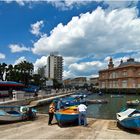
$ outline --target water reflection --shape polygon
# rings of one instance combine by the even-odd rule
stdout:
[[[94,118],[107,119],[116,119],[116,113],[123,109],[123,108],[127,107],[126,104],[126,103],[128,100],[132,100],[139,99],[140,101],[140,95],[125,95],[122,97],[111,97],[111,95],[109,94],[105,94],[102,96],[97,95],[99,94],[92,94],[94,95],[89,95],[87,98],[91,100],[94,99],[105,99],[109,101],[107,104],[92,104],[88,105],[88,108],[87,113],[88,117]],[[42,106],[37,108],[40,113],[48,113],[48,105],[44,106]],[[140,109],[140,105],[135,108],[139,109]],[[134,108],[136,107],[132,107]]]
[[[125,108],[127,108],[126,102],[129,100],[132,100],[139,99],[139,96],[137,95],[125,95],[122,97],[115,97],[117,98],[113,97],[113,99],[110,94],[105,94],[105,95],[101,97],[96,94],[94,95],[92,95],[87,98],[92,99],[107,99],[109,102],[106,104],[92,104],[88,106],[88,117],[100,118],[109,119],[116,119],[116,113],[120,111]],[[138,109],[140,109],[140,106],[135,107]],[[133,108],[135,108],[134,106]]]

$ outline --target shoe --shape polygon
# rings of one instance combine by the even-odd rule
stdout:
[[[84,126],[84,127],[88,126],[88,124],[82,126]]]

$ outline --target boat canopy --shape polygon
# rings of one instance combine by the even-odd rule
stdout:
[[[122,112],[117,113],[117,119],[120,121],[126,118],[137,109],[130,108]]]

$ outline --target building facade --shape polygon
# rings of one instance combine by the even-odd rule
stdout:
[[[85,77],[75,77],[77,78],[69,79],[64,80],[64,84],[65,86],[78,87],[76,86],[80,87],[83,87],[86,83],[87,85],[87,78]]]
[[[125,92],[136,92],[136,90],[140,89],[140,62],[136,62],[133,58],[129,58],[126,62],[123,62],[121,59],[120,65],[118,67],[114,67],[113,61],[111,57],[108,65],[108,69],[102,70],[99,71],[99,88],[101,89],[105,89],[109,91],[109,90],[111,91],[112,89],[120,92],[124,91]]]
[[[93,77],[95,78],[90,78],[89,81],[90,85],[92,85],[92,87],[97,88],[99,88],[99,77]]]
[[[55,79],[60,82],[62,82],[63,74],[63,58],[64,57],[53,54],[50,54],[50,56],[48,56],[47,63],[47,77],[50,79]]]

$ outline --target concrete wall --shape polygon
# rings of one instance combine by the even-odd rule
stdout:
[[[27,99],[18,100],[14,99],[16,100],[11,100],[3,102],[0,103],[0,106],[6,106],[4,105],[9,106],[14,106],[29,105],[31,102],[43,99],[45,99],[55,96],[67,94],[72,93],[74,92],[70,91],[69,92],[65,93],[67,92],[63,93],[64,92],[50,94],[43,96],[36,97],[32,97]]]

